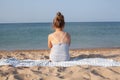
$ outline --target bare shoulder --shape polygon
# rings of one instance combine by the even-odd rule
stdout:
[[[51,39],[54,33],[51,33],[48,35],[48,39]]]
[[[54,34],[52,33],[51,33],[47,36],[50,37]]]
[[[68,37],[71,37],[69,33],[67,31],[66,34]]]

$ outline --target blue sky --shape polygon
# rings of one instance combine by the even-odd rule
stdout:
[[[0,23],[6,23],[27,22],[52,22],[53,19],[56,14],[57,10],[58,11],[62,12],[65,18],[66,22],[86,22],[107,21],[120,21],[120,0],[0,0]]]

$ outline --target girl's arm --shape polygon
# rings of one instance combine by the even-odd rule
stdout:
[[[67,42],[69,45],[70,47],[71,41],[71,37],[69,33],[67,33]]]
[[[48,48],[52,48],[51,38],[49,34],[48,39]]]
[[[69,45],[70,47],[71,41],[71,37],[68,33]]]

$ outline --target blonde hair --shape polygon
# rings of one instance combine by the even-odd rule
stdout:
[[[64,17],[60,12],[57,12],[56,16],[53,21],[53,26],[57,28],[61,28],[62,29],[63,28],[65,24]]]

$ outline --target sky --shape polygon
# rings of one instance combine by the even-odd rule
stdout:
[[[0,23],[18,23],[35,22],[52,22],[53,19],[58,11],[59,11],[64,15],[66,23],[67,22],[96,22],[113,21],[120,21],[120,0],[0,0]]]

